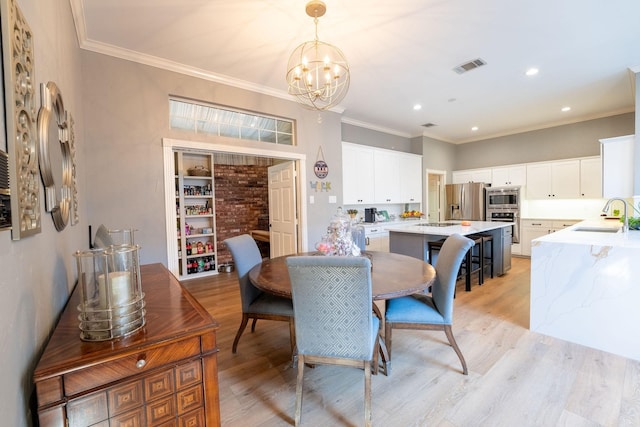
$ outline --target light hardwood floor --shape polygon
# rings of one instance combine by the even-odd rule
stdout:
[[[379,426],[457,426],[640,426],[640,362],[548,337],[529,331],[529,259],[514,258],[512,270],[502,277],[487,280],[481,287],[474,284],[471,292],[465,292],[463,283],[459,281],[455,303],[453,332],[469,366],[469,376],[462,375],[459,360],[442,332],[396,330],[393,336],[393,369],[389,377],[380,374],[372,378],[373,424]],[[293,425],[296,371],[291,368],[288,327],[285,322],[259,321],[253,334],[247,329],[240,341],[236,356],[231,353],[231,345],[241,319],[240,301],[236,273],[222,273],[214,277],[184,281],[184,285],[219,322],[219,352],[220,407],[223,427],[272,426]],[[357,369],[331,366],[320,366],[305,371],[302,426],[359,426],[363,424],[363,373]],[[640,339],[640,335],[628,339]]]

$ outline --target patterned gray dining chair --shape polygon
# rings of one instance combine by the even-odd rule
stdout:
[[[232,345],[232,352],[236,353],[239,340],[247,325],[249,319],[253,319],[251,329],[254,333],[257,319],[267,320],[284,321],[289,322],[291,349],[293,354],[295,347],[295,330],[293,316],[293,305],[290,299],[269,294],[262,291],[254,286],[249,279],[249,271],[256,265],[263,261],[258,247],[254,239],[247,234],[242,234],[223,241],[231,253],[235,264],[239,282],[242,311],[242,320]]]
[[[449,342],[459,357],[463,370],[463,374],[468,375],[466,362],[456,342],[452,332],[453,306],[456,282],[460,266],[466,253],[475,244],[472,240],[458,234],[453,234],[446,239],[440,251],[435,266],[436,276],[431,295],[421,293],[403,297],[387,300],[385,316],[385,339],[389,357],[388,366],[390,362],[392,351],[392,329],[409,329],[440,330],[444,331]]]
[[[305,364],[329,364],[356,367],[364,370],[365,425],[371,426],[371,372],[377,373],[379,346],[379,319],[372,312],[371,264],[369,259],[364,257],[306,256],[287,257],[286,261],[290,277],[294,310],[298,365],[296,391],[295,426],[299,425],[301,418],[303,379]]]

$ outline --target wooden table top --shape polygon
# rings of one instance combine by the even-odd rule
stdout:
[[[140,330],[130,336],[99,342],[88,342],[80,340],[80,334],[77,305],[81,302],[78,289],[74,290],[61,316],[57,326],[35,370],[34,377],[36,381],[61,372],[82,368],[105,358],[115,358],[120,354],[135,351],[160,345],[170,339],[187,338],[218,329],[219,325],[203,307],[183,288],[175,277],[161,264],[150,264],[140,266],[142,285],[142,289],[145,294],[146,325]]]
[[[366,253],[372,261],[372,292],[374,300],[384,300],[403,296],[422,291],[431,285],[435,279],[435,269],[429,264],[419,259],[395,253],[368,251]],[[285,260],[288,256],[271,259],[267,259],[250,270],[249,277],[252,283],[261,290],[284,297],[291,298],[291,285]],[[317,255],[322,257],[317,252],[298,254],[300,255]]]

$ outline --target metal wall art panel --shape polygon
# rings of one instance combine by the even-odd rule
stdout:
[[[40,171],[45,188],[45,205],[46,211],[51,213],[56,230],[61,231],[65,228],[69,221],[72,206],[73,178],[73,172],[74,168],[71,148],[69,142],[69,130],[67,113],[64,107],[62,95],[57,85],[52,81],[41,85],[41,94],[42,104],[37,117],[38,140]]]
[[[0,15],[2,30],[2,41],[7,141],[8,148],[11,197],[12,239],[16,240],[39,233],[41,229],[41,214],[39,194],[40,184],[36,135],[36,108],[34,52],[34,40],[33,33],[17,5],[15,0],[0,0]]]

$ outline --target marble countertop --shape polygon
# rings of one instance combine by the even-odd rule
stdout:
[[[388,226],[384,226],[385,230],[395,232],[429,235],[436,235],[447,236],[455,234],[467,235],[492,230],[499,228],[510,227],[514,224],[510,222],[471,221],[469,226],[465,226],[461,225],[461,221],[446,221],[442,222],[455,224],[448,226],[428,226],[420,224],[428,224],[430,221],[417,221],[413,220],[400,224],[395,224]]]
[[[640,248],[640,230],[631,230],[625,234],[621,232],[622,223],[615,220],[585,220],[567,228],[538,238],[531,241],[534,245],[538,242],[549,242],[575,244],[592,245],[616,247]],[[612,230],[618,230],[618,232],[586,231],[576,231],[581,229],[600,228]]]

